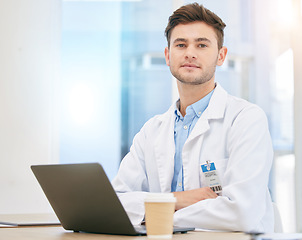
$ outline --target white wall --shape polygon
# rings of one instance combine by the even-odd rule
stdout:
[[[60,32],[61,0],[0,0],[0,7],[0,127],[0,213],[19,213],[42,212],[50,211],[49,205],[45,198],[30,169],[30,165],[37,164],[53,163],[58,162],[59,147],[56,109],[55,86],[58,80],[59,60]]]

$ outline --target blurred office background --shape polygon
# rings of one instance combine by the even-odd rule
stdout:
[[[121,159],[128,151],[134,136],[150,117],[165,112],[177,98],[177,90],[164,59],[165,38],[164,33],[168,18],[175,9],[184,4],[196,1],[183,0],[45,0],[0,0],[0,28],[2,35],[0,42],[0,107],[1,111],[0,126],[0,176],[1,188],[0,213],[23,213],[51,211],[49,206],[30,170],[31,164],[60,163],[101,162],[111,180],[116,175]],[[228,56],[224,65],[217,69],[216,80],[230,93],[259,105],[267,114],[275,152],[274,166],[271,174],[270,187],[273,199],[279,206],[285,232],[302,231],[301,218],[302,212],[298,203],[302,193],[296,190],[301,186],[301,151],[299,147],[302,135],[299,125],[301,108],[297,103],[302,102],[301,63],[301,0],[202,0],[197,1],[220,16],[227,25],[225,32],[225,44],[228,48]]]

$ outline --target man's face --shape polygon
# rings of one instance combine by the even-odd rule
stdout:
[[[165,48],[165,56],[167,65],[168,65],[173,76],[181,82],[185,84],[195,85],[202,84],[210,80],[214,80],[214,76],[217,64],[219,66],[223,64],[227,51],[225,47],[218,49],[216,35],[213,28],[205,23],[203,22],[197,21],[187,24],[178,24],[172,31],[170,41],[170,48]]]

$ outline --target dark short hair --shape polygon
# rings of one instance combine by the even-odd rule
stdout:
[[[191,3],[193,4],[188,4],[181,7],[174,12],[169,18],[168,24],[165,30],[165,34],[168,43],[168,47],[170,47],[170,39],[172,30],[179,24],[187,24],[192,22],[199,21],[204,22],[210,26],[213,27],[217,37],[218,49],[219,49],[223,46],[224,36],[224,29],[226,25],[216,14],[201,5],[197,3]]]

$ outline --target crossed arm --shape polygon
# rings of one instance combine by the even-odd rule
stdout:
[[[207,199],[213,199],[219,196],[208,187],[202,187],[204,188],[200,188],[186,191],[180,192],[173,192],[173,193],[177,200],[176,203],[176,210],[180,210],[181,209],[189,206],[200,201]]]

